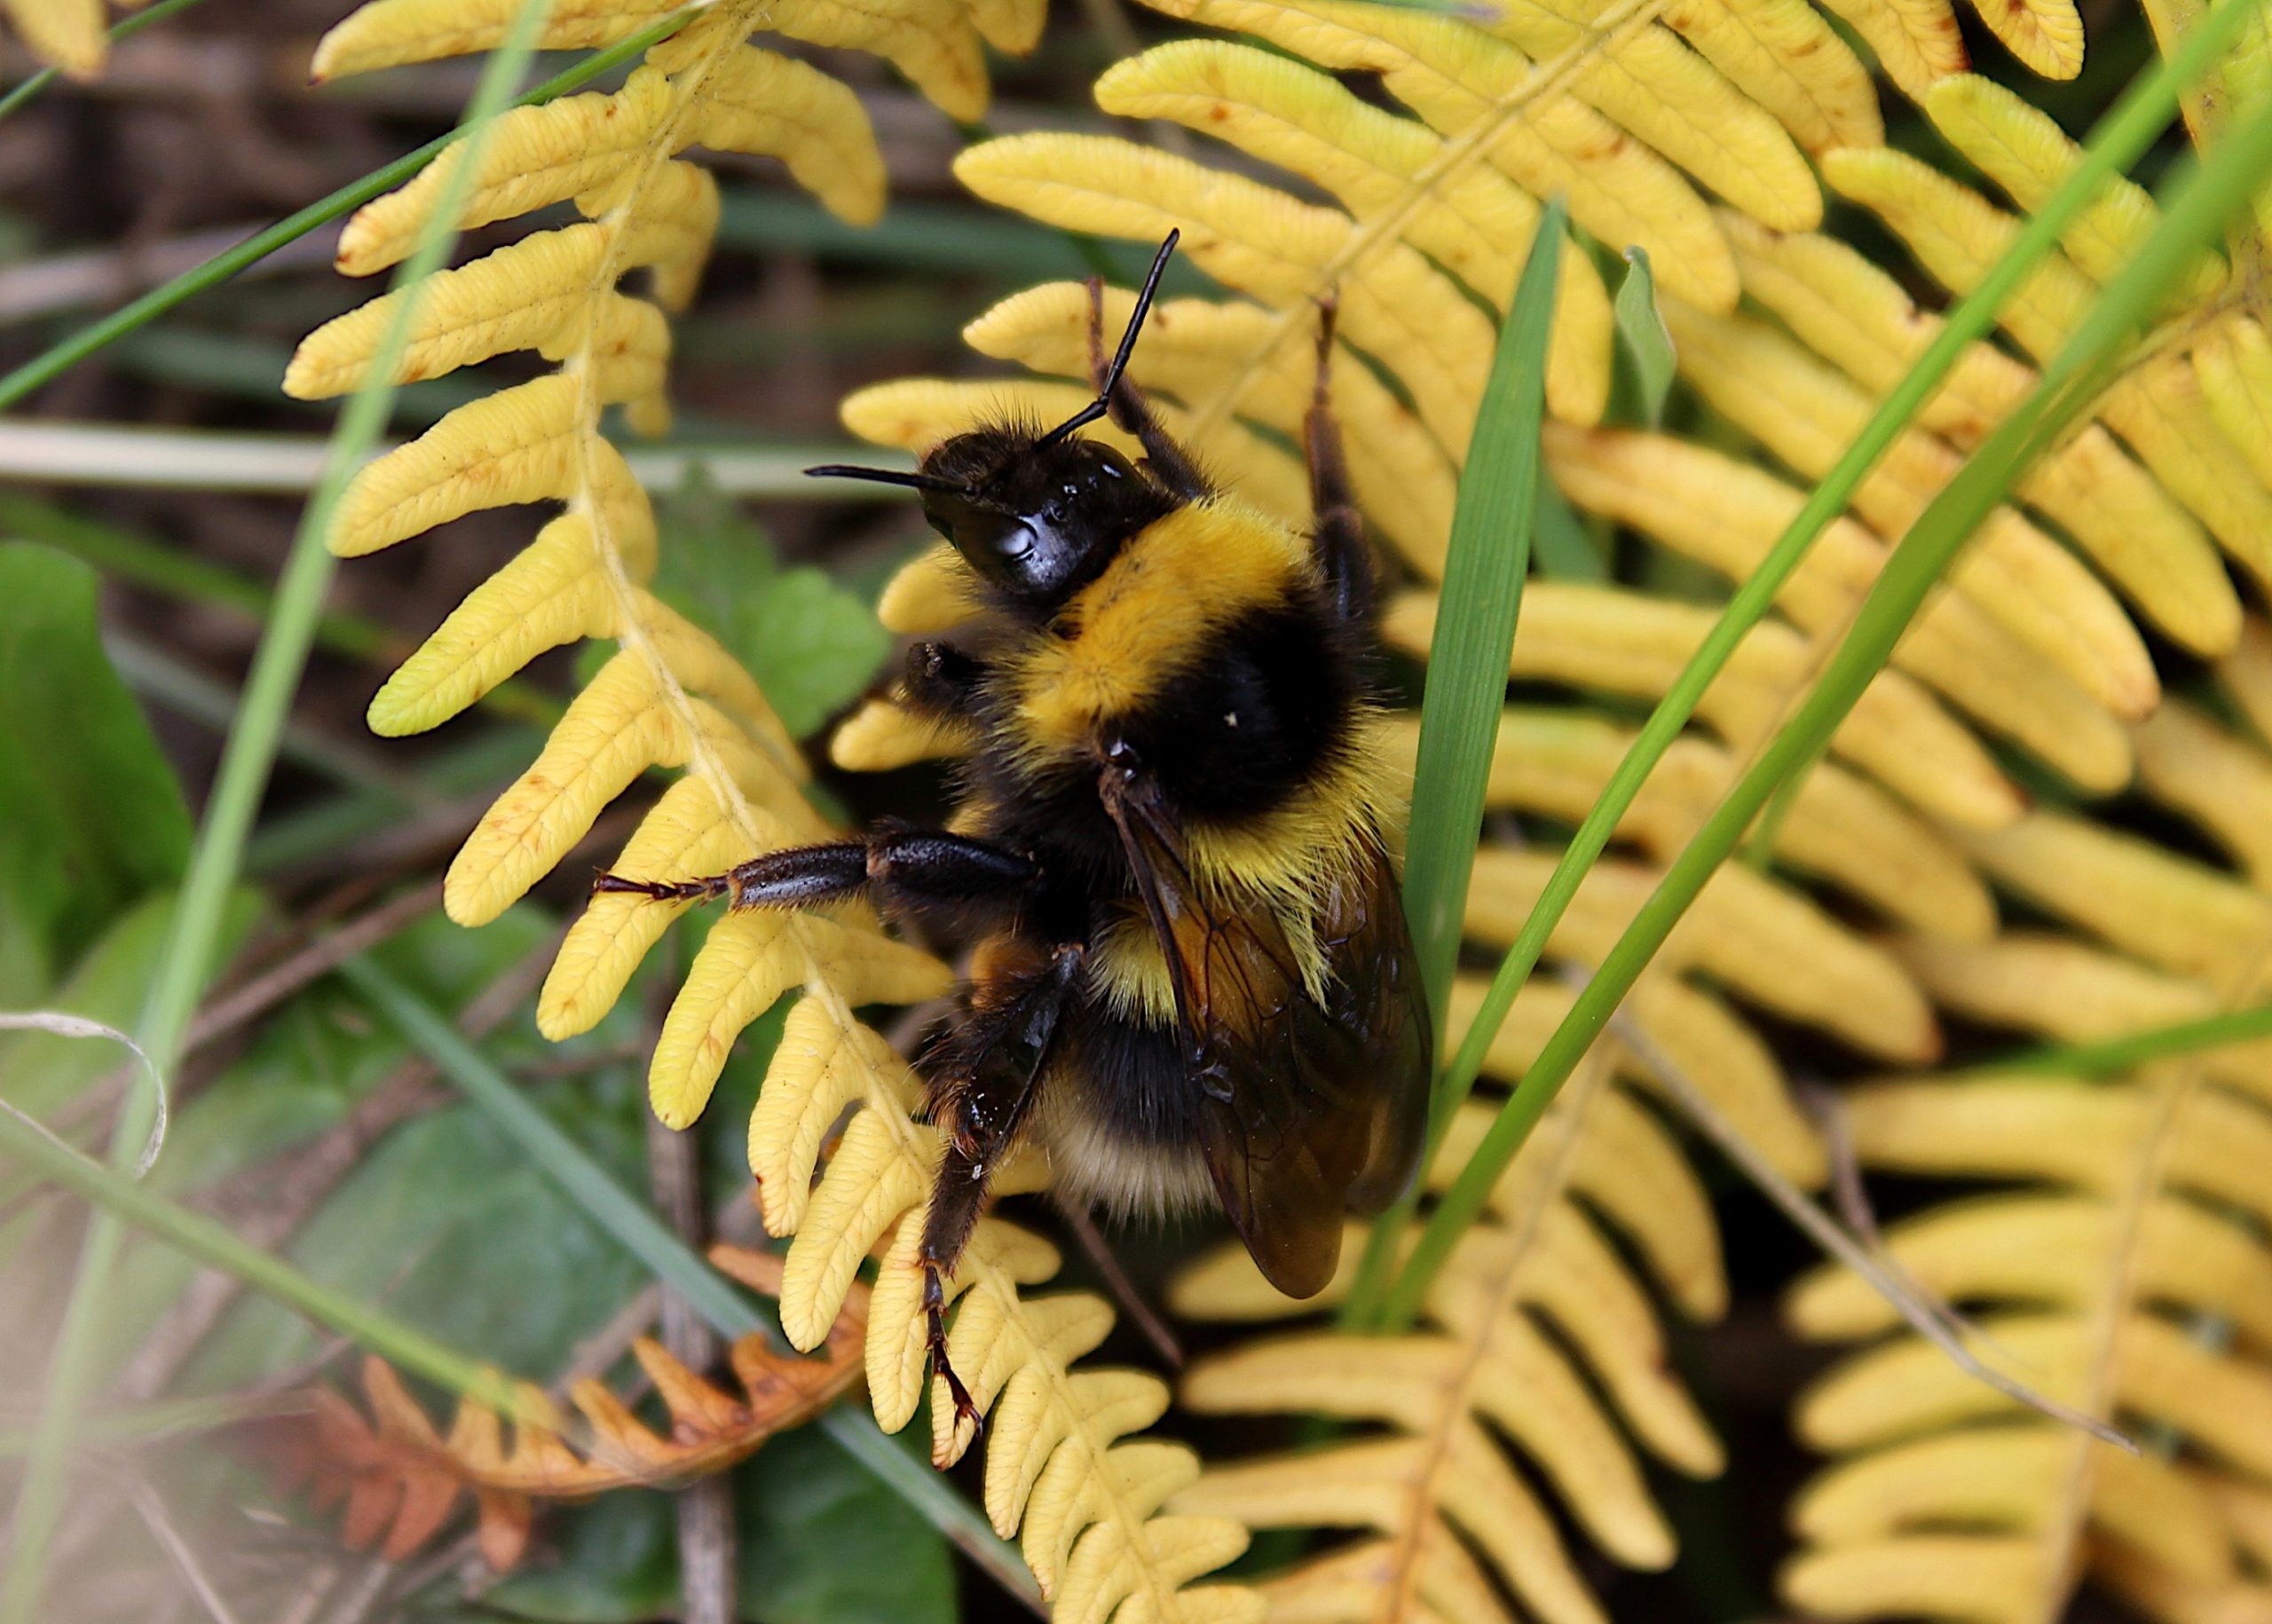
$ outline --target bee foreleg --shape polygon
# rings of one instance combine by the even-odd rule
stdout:
[[[1314,395],[1304,422],[1304,437],[1314,514],[1313,548],[1344,620],[1356,620],[1370,613],[1373,587],[1371,564],[1362,532],[1361,518],[1352,491],[1339,428],[1331,406],[1330,372],[1337,306],[1330,295],[1320,301],[1321,315]]]
[[[856,840],[791,848],[762,855],[720,875],[675,882],[638,880],[603,872],[595,880],[594,892],[635,892],[664,902],[729,897],[734,908],[819,906],[865,895],[918,912],[927,907],[952,907],[1021,895],[1038,879],[1039,870],[1029,858],[987,842],[943,831],[888,828]]]

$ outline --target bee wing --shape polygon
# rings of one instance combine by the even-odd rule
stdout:
[[[1329,1281],[1338,1257],[1344,1212],[1351,1207],[1375,1212],[1394,1199],[1412,1177],[1424,1135],[1432,1054],[1429,1020],[1407,928],[1385,859],[1377,854],[1324,899],[1314,926],[1329,967],[1322,999],[1310,996],[1279,922],[1270,915],[1211,909],[1202,898],[1156,795],[1139,792],[1106,796],[1170,971],[1191,1068],[1202,1088],[1201,1147],[1224,1210],[1267,1280],[1291,1297],[1312,1297]]]

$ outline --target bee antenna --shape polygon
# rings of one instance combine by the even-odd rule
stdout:
[[[943,491],[967,494],[970,488],[963,483],[928,474],[845,465],[819,465],[802,469],[806,477],[849,478],[927,491]]]
[[[1171,230],[1157,252],[1137,299],[1132,318],[1094,402],[1036,440],[1034,449],[1046,447],[1107,414],[1111,396],[1127,366],[1171,255],[1179,240],[1179,229]]]

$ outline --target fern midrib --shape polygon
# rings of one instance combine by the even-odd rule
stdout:
[[[589,320],[562,371],[580,382],[575,428],[577,490],[572,502],[588,518],[604,579],[615,602],[619,643],[646,663],[686,742],[689,769],[701,777],[753,853],[764,846],[754,813],[738,784],[712,746],[699,711],[648,631],[641,606],[642,591],[631,579],[611,525],[609,504],[601,499],[596,457],[603,404],[591,382],[597,367],[594,347],[603,324]],[[587,288],[585,308],[593,310],[612,292],[624,272],[623,253],[630,235],[627,228],[661,165],[670,161],[710,71],[752,30],[771,0],[734,0],[728,13],[736,26],[719,25],[720,47],[671,79],[674,108],[648,144],[637,174],[619,203],[603,218],[609,231],[607,251]],[[849,1032],[854,1018],[823,975],[809,974],[806,988],[820,996],[835,1024]],[[819,965],[805,920],[792,912],[783,921],[809,972]],[[769,755],[776,753],[772,742],[752,733],[752,745]]]
[[[1397,205],[1369,218],[1352,218],[1352,230],[1338,250],[1318,270],[1313,291],[1321,295],[1336,288],[1343,275],[1388,241],[1400,239],[1403,228],[1443,185],[1463,175],[1516,122],[1531,103],[1565,90],[1588,63],[1635,36],[1658,19],[1668,0],[1624,0],[1584,27],[1591,32],[1583,42],[1533,67],[1522,81],[1490,102],[1491,111],[1459,136],[1446,138],[1444,150],[1410,179]],[[1306,306],[1292,303],[1272,311],[1269,326],[1206,405],[1194,408],[1189,437],[1201,444],[1221,428],[1257,382],[1275,369],[1276,358],[1298,335],[1306,343],[1312,319]],[[1456,467],[1465,460],[1440,446]]]
[[[1525,1206],[1507,1227],[1514,1238],[1507,1265],[1498,1281],[1479,1334],[1468,1342],[1462,1360],[1445,1388],[1440,1423],[1431,1432],[1410,1496],[1411,1512],[1395,1540],[1394,1583],[1380,1617],[1392,1624],[1416,1614],[1423,1532],[1430,1519],[1440,1517],[1436,1483],[1450,1459],[1455,1432],[1475,1416],[1473,1389],[1510,1314],[1520,1312],[1521,1281],[1541,1223],[1568,1188],[1590,1110],[1611,1075],[1619,1044],[1605,1037],[1566,1094],[1561,1134],[1552,1148],[1551,1168],[1526,1195]]]
[[[2170,1068],[2167,1081],[2150,1088],[2150,1116],[2111,1231],[2108,1286],[2093,1317],[2091,1361],[2081,1407],[2087,1414],[2111,1421],[2122,1342],[2137,1292],[2147,1218],[2167,1177],[2181,1121],[2206,1082],[2203,1052],[2197,1050]],[[2079,1432],[2073,1437],[2057,1500],[2042,1528],[2043,1566],[2033,1617],[2055,1624],[2063,1609],[2071,1582],[2072,1555],[2088,1514],[2097,1474],[2095,1441]],[[2272,964],[2272,932],[2266,932],[2240,958],[2237,966],[2218,989],[2213,1013],[2230,1013],[2262,985],[2267,966]],[[2158,1068],[2148,1068],[2142,1076],[2149,1079]]]

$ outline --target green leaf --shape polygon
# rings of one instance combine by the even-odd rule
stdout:
[[[0,1002],[22,1005],[43,993],[60,967],[75,961],[122,909],[157,887],[178,883],[186,867],[192,829],[183,793],[140,709],[106,658],[98,635],[97,577],[85,564],[44,547],[0,543]]]
[[[443,1611],[444,1620],[527,1620],[533,1624],[629,1624],[671,1616],[678,1600],[678,1569],[672,1501],[661,1493],[629,1492],[609,1494],[588,1505],[546,1508],[535,1531],[535,1547],[525,1567],[483,1594],[478,1608]],[[462,1593],[462,1581],[446,1575],[435,1587],[451,1599]],[[432,1617],[422,1608],[413,1617]]]
[[[1629,267],[1614,298],[1614,322],[1621,350],[1632,365],[1639,393],[1641,417],[1653,429],[1661,422],[1663,407],[1676,373],[1676,358],[1673,341],[1657,305],[1651,267],[1646,250],[1637,243],[1623,250]]]
[[[773,1439],[742,1469],[738,1485],[738,1561],[742,1616],[766,1624],[945,1624],[958,1617],[954,1577],[945,1541],[889,1488],[809,1427]]]
[[[646,1281],[646,1273],[519,1147],[476,1110],[455,1105],[414,1118],[382,1138],[296,1237],[288,1252],[304,1271],[517,1372],[548,1373]],[[170,1191],[204,1186],[332,1129],[414,1051],[351,989],[331,981],[309,989],[279,1013],[246,1055],[183,1111],[160,1171]],[[465,932],[437,914],[369,954],[422,996],[461,1002],[542,944],[551,927],[539,910],[523,907],[480,932]],[[618,1065],[524,1089],[526,1098],[625,1181],[643,1184],[643,1091],[635,1066]],[[247,1303],[223,1329],[198,1369],[199,1380],[218,1384],[252,1380],[312,1353],[321,1336],[273,1303]],[[136,1249],[122,1320],[168,1301],[185,1276],[185,1265],[155,1245]],[[485,1042],[485,1051],[504,1066],[564,1056],[535,1036],[523,1017]],[[607,1048],[637,1029],[635,1005],[565,1051]]]
[[[816,567],[783,568],[768,536],[720,492],[697,463],[661,512],[664,543],[655,586],[659,595],[690,619],[710,628],[759,682],[785,727],[796,737],[804,738],[870,686],[890,647],[890,638],[867,603]]]

